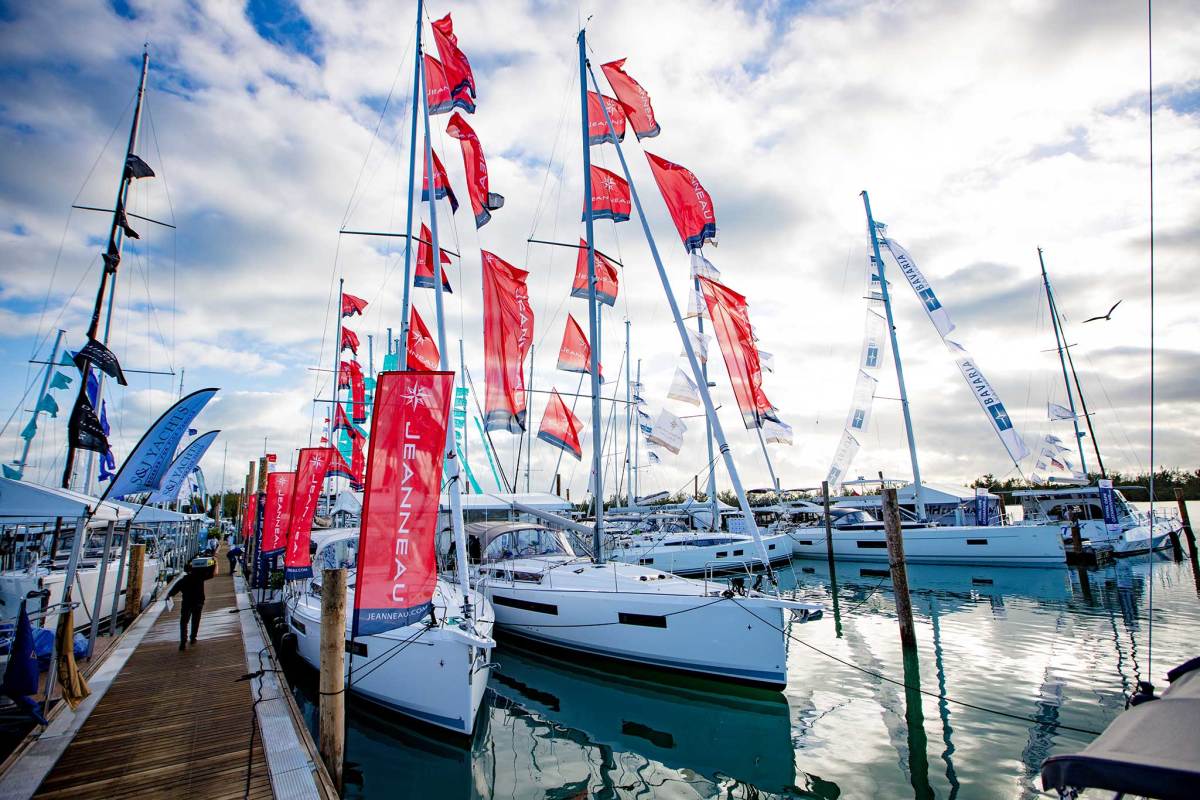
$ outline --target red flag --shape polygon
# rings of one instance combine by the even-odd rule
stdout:
[[[729,375],[733,391],[747,429],[760,427],[764,419],[779,422],[775,410],[762,389],[762,373],[759,352],[756,346],[748,314],[748,308],[745,297],[708,278],[698,278]]]
[[[564,371],[579,373],[590,373],[591,355],[591,347],[584,332],[572,315],[568,315],[558,358],[557,368]],[[603,382],[602,367],[600,373],[600,380]]]
[[[414,285],[419,288],[434,289],[432,258],[432,235],[427,226],[422,222],[420,238],[418,245],[416,267],[414,277]],[[441,270],[443,290],[447,292],[452,292],[445,270]],[[450,264],[452,259],[439,247],[441,264]]]
[[[593,145],[608,142],[615,143],[602,110],[607,109],[609,117],[616,133],[616,141],[623,141],[626,127],[626,114],[624,108],[616,99],[588,91],[588,128],[589,144]],[[604,109],[600,105],[603,97]]]
[[[257,517],[257,506],[256,493],[251,492],[245,499],[242,526],[242,534],[244,542],[250,542],[254,537],[254,530]]]
[[[715,211],[711,198],[692,172],[683,167],[646,152],[655,179],[685,247],[688,252],[698,249],[708,242],[716,244],[717,234]]]
[[[453,213],[457,211],[458,202],[450,185],[445,169],[435,151],[431,151],[435,176],[435,194],[437,199],[449,197]],[[423,178],[421,200],[429,201],[429,189],[428,166],[426,159],[422,157]]]
[[[581,424],[579,420],[569,409],[556,390],[552,390],[551,397],[548,403],[539,429],[538,438],[565,451],[580,461],[582,456],[579,435]]]
[[[356,433],[352,437],[352,455],[350,468],[352,475],[350,479],[351,487],[356,490],[362,490],[364,485],[365,477],[365,469],[364,438]]]
[[[357,355],[357,350],[360,344],[359,338],[355,332],[350,329],[343,326],[341,334],[341,350],[350,349],[354,355]]]
[[[432,23],[433,35],[438,52],[444,64],[445,73],[452,91],[467,91],[472,98],[476,97],[476,88],[472,70],[468,60],[459,48],[456,36],[453,31],[453,24],[449,13],[445,17]]]
[[[469,113],[474,113],[476,107],[466,88],[452,89],[443,64],[426,53],[425,60],[426,92],[430,115],[449,112],[455,108],[461,108]]]
[[[301,448],[298,460],[289,512],[289,520],[285,560],[285,579],[290,580],[312,577],[310,545],[311,537],[311,528],[322,486],[332,458],[338,452],[332,447]]]
[[[329,465],[326,473],[327,477],[341,477],[353,481],[354,475],[351,466],[347,464],[343,455],[337,448],[329,448],[333,451],[330,456]]]
[[[356,430],[350,421],[344,409],[343,404],[340,402],[335,405],[333,432],[343,429],[350,430]]]
[[[407,369],[421,371],[437,371],[440,367],[440,356],[436,343],[414,305],[411,309],[411,320],[408,332],[407,349]]]
[[[638,139],[650,138],[659,135],[660,129],[655,118],[649,95],[638,83],[624,72],[623,68],[626,58],[600,65],[616,96],[621,102]]]
[[[351,391],[352,403],[352,421],[358,423],[365,422],[367,418],[365,400],[365,387],[364,378],[361,367],[356,361],[341,361],[339,373],[339,388],[349,387]]]
[[[295,472],[275,472],[268,475],[266,491],[262,543],[262,552],[266,557],[285,551],[291,510],[291,503],[295,480]]]
[[[441,484],[453,383],[453,372],[385,372],[378,374],[377,399],[381,413],[374,414],[363,501],[352,636],[376,634],[414,623],[429,613],[437,578],[436,539]]]
[[[367,301],[349,294],[343,292],[342,297],[342,307],[341,311],[343,318],[347,318],[356,314],[361,315],[367,306]]]
[[[631,207],[630,191],[627,183],[614,173],[593,164],[590,169],[591,178],[592,208],[593,219],[611,219],[616,222],[629,220]]]
[[[503,196],[490,192],[488,172],[481,144],[475,132],[456,111],[450,119],[446,130],[448,134],[460,141],[471,203],[477,229],[481,227],[491,219],[491,211],[501,208],[505,202]]]
[[[610,307],[614,306],[618,293],[618,273],[616,265],[598,251],[595,252],[596,298]],[[571,297],[587,299],[589,295],[588,281],[587,244],[581,237],[577,260],[576,269],[571,292]]]
[[[534,316],[528,300],[527,272],[514,267],[488,251],[481,251],[484,305],[485,390],[485,426],[487,430],[504,430],[514,433],[525,431],[526,402],[523,363],[532,342]]]

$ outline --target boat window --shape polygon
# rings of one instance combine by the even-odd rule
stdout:
[[[842,527],[854,525],[868,524],[876,521],[866,511],[860,510],[856,510],[833,516],[833,527]]]
[[[516,536],[512,531],[498,536],[489,543],[484,554],[485,561],[495,561],[507,559],[514,557],[516,552],[515,547]]]
[[[558,615],[558,610],[556,605],[541,603],[514,598],[507,597],[496,594],[492,598],[492,604],[551,615]]]
[[[557,555],[565,554],[558,537],[554,531],[542,529],[521,530],[517,534],[517,551],[519,556],[531,556]]]
[[[985,539],[967,539],[966,542],[967,545],[987,545],[989,540]]]
[[[305,625],[301,622],[293,615],[290,620],[292,627],[304,635],[306,633],[306,629]]]
[[[314,562],[314,567],[318,569],[330,569],[345,568],[354,569],[357,565],[357,556],[358,538],[343,538],[325,543],[317,553]]]
[[[728,555],[728,551],[719,551],[715,554],[717,558],[722,558],[727,556]]]
[[[868,541],[860,540],[855,543],[859,549],[886,549],[886,541]]]
[[[667,628],[667,621],[665,616],[640,614],[634,613],[618,612],[618,621],[622,624],[635,625],[648,627],[663,628]]]
[[[744,550],[740,549],[738,549],[733,551],[733,555],[735,556],[739,556],[744,554]]]

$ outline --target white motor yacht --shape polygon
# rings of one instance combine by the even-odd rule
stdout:
[[[683,576],[708,575],[749,571],[762,564],[752,535],[721,530],[698,530],[689,525],[687,517],[677,514],[650,514],[626,520],[621,517],[606,517],[606,530],[614,530],[619,524],[624,529],[609,536],[606,554],[609,559],[646,566]],[[792,542],[785,534],[772,534],[761,537],[771,563],[780,563],[791,559]]]
[[[565,532],[525,521],[469,524],[466,532],[477,541],[482,557],[477,569],[478,585],[494,606],[498,631],[534,643],[647,666],[778,689],[786,686],[787,628],[791,617],[803,622],[820,617],[821,606],[765,594],[735,580],[732,586],[721,582],[682,578],[660,569],[614,561],[599,563],[577,554]]]
[[[472,736],[491,668],[493,612],[490,602],[477,591],[471,591],[472,620],[462,619],[463,594],[458,584],[439,576],[432,601],[432,616],[415,623],[374,635],[359,636],[350,643],[351,625],[347,620],[348,654],[345,659],[347,685],[351,691],[387,709],[458,734]],[[296,638],[298,654],[315,669],[320,667],[321,596],[320,577],[306,581],[302,591],[285,600],[287,625]],[[352,615],[357,558],[358,530],[345,530],[324,537],[314,559],[314,570],[319,577],[321,568],[347,567],[348,616]]]
[[[1057,526],[1065,542],[1070,542],[1073,535],[1069,519],[1071,510],[1078,510],[1081,536],[1095,545],[1111,547],[1114,555],[1119,557],[1140,554],[1170,546],[1170,535],[1182,531],[1182,525],[1178,518],[1156,510],[1153,520],[1148,513],[1138,512],[1118,489],[1113,489],[1117,520],[1115,528],[1111,529],[1106,524],[1100,498],[1100,489],[1095,486],[1077,486],[1064,488],[1023,490],[1012,493],[1020,501],[1025,521]]]

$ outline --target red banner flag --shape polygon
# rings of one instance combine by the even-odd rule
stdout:
[[[367,306],[367,301],[346,293],[342,293],[342,304],[341,313],[344,318],[348,318],[356,314],[361,315]]]
[[[591,206],[593,219],[610,219],[616,222],[626,221],[630,218],[631,204],[630,191],[627,183],[614,173],[593,164],[590,169],[592,201]]]
[[[595,256],[596,296],[598,301],[612,307],[618,295],[618,273],[616,265],[597,250]],[[575,274],[570,295],[573,297],[587,299],[589,295],[588,284],[587,242],[581,238],[579,247]]]
[[[352,409],[351,417],[353,422],[359,423],[366,422],[367,416],[365,398],[365,386],[363,372],[357,361],[341,361],[339,375],[339,388],[349,387],[351,389]]]
[[[431,151],[435,176],[434,186],[436,198],[440,199],[448,197],[453,211],[456,212],[458,207],[458,201],[450,185],[445,169],[435,151]],[[423,174],[421,201],[429,201],[429,181],[427,160],[423,157],[421,158]]]
[[[646,152],[651,170],[685,247],[688,252],[698,249],[708,242],[717,243],[717,230],[715,212],[711,198],[692,172],[683,167]]]
[[[528,272],[514,267],[488,251],[481,251],[484,305],[485,407],[485,426],[487,430],[504,430],[514,433],[525,431],[526,403],[523,363],[532,342],[534,316],[529,303],[526,282]]]
[[[414,287],[434,289],[434,273],[432,263],[432,235],[427,226],[422,222],[420,238],[418,245],[416,267],[414,275]],[[445,270],[441,269],[443,288],[444,292],[452,292]],[[439,248],[441,265],[451,263],[450,257],[443,249]]]
[[[331,448],[332,454],[330,455],[329,464],[326,474],[327,477],[340,477],[349,480],[354,480],[354,474],[350,466],[346,461],[342,453],[336,448]]]
[[[322,486],[333,456],[338,455],[336,449],[329,447],[301,448],[298,460],[289,512],[289,520],[285,558],[285,579],[290,580],[312,577],[310,545],[311,539],[311,528]]]
[[[335,406],[333,429],[335,432],[342,429],[351,430],[357,430],[351,423],[346,413],[342,403],[338,402]]]
[[[243,511],[242,530],[243,542],[249,542],[253,540],[254,536],[254,530],[257,517],[257,508],[256,493],[251,492],[245,499]]]
[[[624,108],[638,140],[658,136],[660,128],[656,121],[649,95],[642,86],[624,72],[623,68],[626,58],[600,65],[602,70]]]
[[[538,438],[567,452],[577,460],[581,460],[582,454],[579,435],[581,424],[579,420],[570,410],[557,392],[552,389],[551,397],[545,410],[538,434]]]
[[[360,344],[359,338],[355,332],[343,326],[341,334],[341,350],[350,349],[353,354],[357,356],[357,351]]]
[[[374,414],[363,501],[352,636],[371,635],[412,624],[429,613],[437,578],[436,548],[435,544],[448,418],[452,401],[453,372],[380,372],[376,390],[379,413]]]
[[[472,98],[476,97],[476,88],[472,70],[467,58],[458,47],[457,39],[453,31],[453,24],[449,13],[445,17],[432,23],[433,35],[438,52],[443,62],[446,76],[453,91],[466,90]]]
[[[606,142],[615,143],[603,112],[606,108],[616,134],[616,142],[623,141],[626,127],[626,112],[618,100],[589,91],[587,95],[588,99],[588,128],[589,144],[594,145]],[[604,108],[600,106],[603,98]]]
[[[773,407],[762,388],[762,372],[759,352],[755,344],[745,297],[708,278],[698,278],[727,368],[733,391],[747,429],[760,427],[764,419],[779,422]]]
[[[414,306],[411,311],[407,343],[407,362],[406,369],[420,371],[438,371],[440,367],[440,356],[436,342],[431,335],[429,330]]]
[[[572,315],[568,315],[558,358],[557,368],[564,371],[579,373],[590,373],[591,355],[591,347],[584,332]],[[602,367],[600,373],[600,381],[603,382]]]
[[[476,106],[465,88],[453,89],[448,79],[443,63],[426,53],[424,57],[425,64],[426,92],[430,115],[449,112],[455,108],[461,108],[470,113],[474,113]]]
[[[350,467],[352,475],[350,479],[351,488],[357,491],[362,491],[365,481],[365,444],[364,437],[357,435],[352,435],[352,454]]]
[[[262,542],[261,548],[264,556],[272,556],[286,550],[291,504],[295,481],[295,472],[275,472],[268,475],[266,490]]]
[[[450,119],[446,130],[448,134],[460,141],[471,203],[477,229],[490,221],[492,211],[503,207],[504,196],[490,192],[488,171],[481,144],[475,132],[456,111]]]

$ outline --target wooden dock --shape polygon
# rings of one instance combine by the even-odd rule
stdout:
[[[141,615],[93,675],[92,694],[74,713],[65,708],[9,765],[0,779],[0,798],[175,798],[179,797],[228,798],[312,797],[319,800],[337,796],[285,687],[272,670],[276,667],[259,623],[251,611],[242,580],[222,573],[206,583],[206,601],[197,645],[178,651],[180,606],[163,612],[161,600]]]

